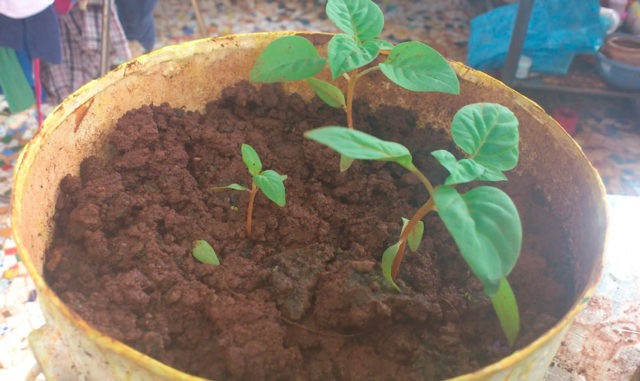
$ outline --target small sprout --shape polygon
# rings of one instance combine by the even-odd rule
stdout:
[[[199,261],[203,263],[217,266],[221,265],[215,251],[211,245],[207,241],[203,240],[196,240],[194,244],[192,251],[192,255]]]
[[[216,187],[209,188],[215,191],[230,190],[232,190],[245,191],[249,189],[237,183],[234,183],[226,186]]]
[[[241,149],[242,159],[246,166],[250,175],[252,176],[252,181],[251,188],[235,183],[225,186],[210,187],[213,190],[227,190],[248,191],[250,194],[247,212],[246,228],[247,236],[251,235],[254,202],[258,189],[262,191],[265,196],[279,206],[284,207],[286,202],[284,182],[288,176],[282,175],[273,170],[263,170],[262,163],[258,154],[249,144],[242,144]],[[231,207],[232,210],[237,210],[237,207]]]
[[[399,243],[397,243],[384,250],[381,262],[381,267],[385,278],[399,293],[402,290],[397,285],[394,280],[391,270],[397,256],[399,248]]]
[[[383,275],[395,289],[400,290],[395,282],[406,247],[415,252],[419,247],[424,231],[423,217],[430,212],[437,212],[452,236],[461,254],[475,275],[483,284],[485,294],[491,299],[502,328],[510,345],[514,343],[519,331],[519,314],[516,300],[506,277],[512,270],[520,254],[522,239],[522,229],[518,211],[509,196],[500,189],[489,186],[479,186],[461,194],[455,189],[455,185],[475,180],[490,181],[500,181],[506,179],[502,171],[513,169],[518,162],[518,122],[514,114],[506,108],[496,104],[478,103],[463,107],[454,116],[451,130],[453,142],[468,156],[458,161],[453,154],[443,150],[435,151],[431,154],[451,173],[444,184],[434,187],[426,176],[414,165],[410,151],[400,144],[379,139],[363,132],[343,127],[330,126],[307,131],[306,137],[329,147],[344,156],[360,160],[391,161],[400,165],[418,177],[428,192],[429,198],[414,214],[409,220],[403,218],[403,226],[398,242],[386,249],[383,254],[381,264]]]
[[[422,239],[424,232],[424,222],[421,220],[417,222],[416,226],[412,229],[407,238],[408,245],[410,250],[415,253],[418,249]],[[406,229],[408,224],[411,221],[403,217],[402,219],[403,223],[403,227],[402,230]]]

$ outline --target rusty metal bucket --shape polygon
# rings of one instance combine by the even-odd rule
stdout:
[[[167,102],[174,107],[183,107],[190,110],[202,110],[207,102],[217,98],[225,87],[249,78],[249,72],[259,53],[272,39],[288,34],[300,34],[311,39],[323,52],[331,35],[316,33],[279,32],[241,35],[194,41],[164,48],[122,65],[98,80],[90,82],[65,100],[47,118],[42,129],[21,154],[16,170],[11,213],[14,237],[21,256],[34,280],[48,325],[33,333],[30,342],[46,375],[52,379],[131,380],[196,380],[200,379],[171,368],[97,331],[67,307],[47,285],[42,276],[45,249],[52,235],[54,214],[59,181],[68,173],[78,173],[81,160],[90,154],[102,154],[105,138],[125,111],[145,105]],[[418,128],[430,125],[447,125],[455,111],[464,105],[475,102],[497,102],[513,110],[521,124],[521,157],[517,173],[534,177],[553,208],[560,215],[571,246],[570,255],[575,263],[576,299],[570,311],[552,328],[531,344],[496,363],[454,380],[536,380],[542,378],[572,321],[588,301],[602,272],[606,224],[605,193],[600,178],[577,145],[552,118],[533,102],[492,78],[458,63],[452,63],[460,78],[462,95],[416,94],[391,86],[386,80],[377,86],[371,81],[360,81],[359,95],[375,107],[382,103],[409,108],[418,113]],[[285,87],[287,91],[295,91],[308,99],[312,96],[310,89],[293,82]],[[68,362],[56,367],[56,358],[65,358]],[[73,364],[73,374],[69,374],[69,363]]]

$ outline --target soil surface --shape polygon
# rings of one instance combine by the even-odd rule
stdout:
[[[167,105],[143,107],[123,115],[109,141],[113,153],[107,161],[93,156],[82,162],[80,176],[65,176],[57,204],[55,237],[46,255],[45,276],[52,288],[81,316],[103,332],[169,365],[199,376],[223,380],[429,380],[446,378],[475,370],[513,352],[506,344],[491,305],[436,214],[425,217],[425,237],[417,253],[406,254],[398,281],[403,293],[398,293],[383,280],[379,264],[382,252],[399,238],[402,217],[409,217],[426,199],[426,193],[415,177],[393,163],[356,162],[345,174],[338,171],[338,154],[303,137],[304,130],[325,125],[344,125],[344,113],[315,101],[306,104],[298,95],[284,96],[279,86],[264,86],[258,91],[246,83],[227,89],[220,101],[209,104],[204,114],[175,109]],[[524,225],[523,253],[510,279],[520,304],[523,327],[515,348],[525,346],[551,326],[568,310],[573,294],[570,264],[562,259],[568,251],[562,229],[534,182],[509,173],[510,181],[499,185],[514,197]],[[416,129],[414,115],[398,109],[371,110],[360,104],[356,110],[356,127],[385,139],[398,141],[409,147],[419,168],[425,169],[433,183],[441,184],[447,173],[427,154],[434,149],[454,149],[446,129]],[[248,191],[214,191],[212,187],[238,183],[249,186],[250,178],[239,153],[242,142],[254,146],[266,168],[286,174],[287,204],[282,209],[260,194],[256,198],[253,232],[249,238],[245,232]],[[222,263],[217,267],[201,263],[190,254],[194,240],[205,239],[215,248]]]

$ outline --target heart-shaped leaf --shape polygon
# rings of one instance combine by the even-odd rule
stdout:
[[[399,244],[396,243],[385,250],[383,254],[381,262],[381,266],[385,279],[399,292],[401,292],[400,288],[396,284],[393,279],[392,272],[393,263],[398,252]]]
[[[284,182],[286,176],[281,175],[272,170],[265,170],[265,171],[253,177],[253,180],[256,185],[268,198],[279,206],[284,207],[286,202]]]
[[[476,162],[472,159],[467,159],[457,160],[453,154],[445,150],[438,150],[430,153],[451,173],[445,181],[446,185],[460,184],[469,182],[480,178],[485,171],[484,167]]]
[[[328,0],[326,7],[327,16],[343,31],[348,34],[357,37],[360,41],[365,40],[372,39],[379,36],[384,26],[384,17],[380,7],[370,0]]]
[[[331,69],[333,80],[343,74],[365,65],[373,61],[378,56],[378,46],[374,43],[369,41],[362,43],[358,42],[351,36],[344,34],[335,34],[329,42],[328,51],[328,55],[329,65]]]
[[[221,265],[215,251],[212,247],[207,241],[203,240],[197,240],[194,244],[192,251],[192,255],[198,260],[203,263],[212,265],[216,266]]]
[[[325,81],[311,77],[306,79],[307,82],[314,91],[319,98],[332,107],[339,108],[346,108],[346,103],[344,95],[341,90],[337,87]]]
[[[410,233],[407,239],[408,246],[411,252],[416,252],[418,249],[422,239],[424,232],[424,221],[419,221]],[[404,232],[409,220],[403,217],[402,218],[403,224],[402,231]]]
[[[509,274],[519,257],[522,239],[522,229],[517,209],[507,194],[497,188],[486,186],[478,187],[462,195],[450,186],[443,185],[436,188],[434,194],[434,200],[438,212],[457,245],[461,253],[473,272],[483,284],[485,293],[489,296],[496,295],[501,280]]]
[[[492,103],[476,103],[462,107],[454,116],[451,127],[451,133],[454,141],[471,159],[488,168],[503,171],[512,169],[517,165],[519,153],[518,144],[519,140],[518,121],[514,114],[507,108],[501,105]],[[494,170],[494,174],[499,176]]]
[[[258,175],[262,170],[262,164],[260,159],[256,151],[250,145],[246,144],[241,144],[241,152],[243,161],[247,167],[249,172],[252,177]]]
[[[506,278],[503,278],[500,282],[498,289],[495,295],[490,298],[502,329],[510,346],[512,346],[518,336],[520,329],[520,320],[519,311],[516,299],[511,287]]]
[[[392,50],[387,60],[379,64],[381,71],[392,81],[398,85],[409,90],[416,91],[429,91],[455,94],[459,94],[459,84],[457,76],[445,58],[434,49],[420,42],[412,41],[398,44]]]
[[[307,131],[304,135],[308,138],[331,148],[341,154],[350,158],[361,160],[366,160],[389,161],[395,162],[407,168],[413,168],[412,157],[408,149],[402,145],[394,142],[385,141],[363,132],[357,130],[334,126],[328,126]]]
[[[275,40],[267,46],[258,58],[250,74],[251,80],[255,82],[273,83],[278,82],[293,81],[308,78],[320,72],[326,63],[325,59],[321,57],[311,42],[304,38],[299,36],[286,36]]]

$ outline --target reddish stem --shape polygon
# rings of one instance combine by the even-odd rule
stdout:
[[[354,128],[353,117],[353,101],[355,93],[355,89],[358,79],[374,71],[379,70],[379,66],[374,66],[366,69],[359,74],[357,69],[353,70],[348,77],[347,91],[346,108],[347,123],[347,127],[352,129]]]
[[[252,217],[255,197],[258,189],[256,185],[252,182],[249,199],[247,213],[246,229],[247,237],[250,237],[252,228]]]
[[[394,280],[396,279],[399,272],[400,265],[402,261],[406,248],[407,242],[408,237],[418,223],[429,212],[434,210],[434,204],[432,196],[412,217],[407,224],[403,230],[400,237],[399,242],[399,247],[396,256],[392,265],[391,275]]]
[[[350,74],[347,86],[346,112],[347,122],[347,127],[351,129],[355,128],[354,127],[353,118],[353,100],[355,93],[355,88],[358,78],[357,69]]]

